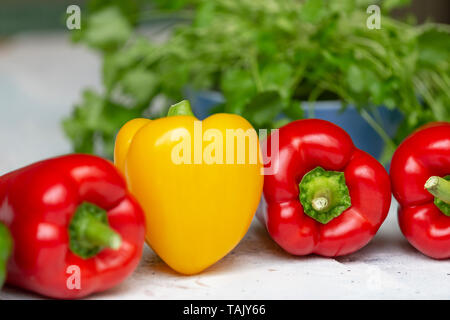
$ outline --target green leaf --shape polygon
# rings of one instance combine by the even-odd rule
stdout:
[[[169,0],[171,1],[165,0],[153,0],[159,8],[167,9],[172,10],[177,10],[181,9],[187,5],[188,4],[193,2],[195,1],[189,0]]]
[[[214,15],[215,8],[216,4],[212,1],[209,1],[206,3],[198,9],[195,20],[194,22],[197,27],[208,27],[213,23],[215,18]]]
[[[243,69],[239,69],[233,68],[225,71],[221,83],[221,88],[226,100],[226,106],[225,110],[228,112],[236,113],[240,114],[245,105],[256,93],[256,86],[254,82],[253,78],[250,72]]]
[[[167,101],[182,101],[186,87],[202,90],[222,91],[226,102],[213,111],[244,114],[254,126],[274,127],[289,120],[303,118],[300,101],[328,99],[341,99],[343,104],[355,104],[361,112],[370,111],[373,106],[382,105],[401,111],[404,115],[404,121],[395,138],[396,143],[422,123],[436,120],[449,121],[450,63],[449,26],[429,24],[416,26],[396,20],[388,15],[388,11],[406,4],[407,0],[344,0],[340,1],[308,0],[259,1],[201,0],[109,0],[88,0],[81,31],[72,33],[80,42],[100,51],[103,59],[103,93],[85,97],[64,125],[76,149],[95,152],[109,152],[116,132],[126,118],[144,113],[160,116],[158,110],[145,111],[157,97]],[[148,36],[138,24],[152,17],[176,16],[181,18],[165,42]],[[382,30],[370,30],[365,27],[367,6],[378,3],[383,11]]]
[[[120,49],[120,50],[105,54],[102,70],[103,74],[103,81],[108,93],[111,92],[122,78],[129,70],[135,68],[137,64],[142,64],[143,59],[149,60],[153,59],[155,60],[159,58],[159,54],[149,42],[146,38],[139,37],[136,41],[129,46]]]
[[[149,70],[140,67],[130,70],[124,76],[121,82],[121,85],[124,93],[130,95],[135,101],[136,105],[141,105],[147,103],[150,98],[155,94],[159,80],[156,74]]]
[[[94,131],[98,128],[100,115],[103,107],[103,101],[101,97],[91,90],[85,90],[83,93],[83,99],[81,103],[75,106],[71,116],[63,120],[63,128],[67,137],[72,141],[74,151],[81,153],[94,153]]]
[[[85,128],[90,130],[94,130],[101,125],[101,115],[103,110],[104,102],[101,96],[95,92],[91,90],[87,90],[83,92],[83,99],[81,104],[76,105],[72,116],[74,120],[75,119],[80,120]],[[73,134],[77,134],[74,131]]]
[[[159,80],[161,85],[161,89],[162,93],[170,97],[175,101],[182,100],[182,93],[183,89],[189,82],[190,78],[189,78],[191,66],[188,62],[184,63],[184,59],[183,59],[176,55],[172,54],[165,57],[160,61],[155,71],[158,75]],[[178,67],[173,67],[176,65]]]
[[[279,93],[275,91],[266,91],[260,93],[253,97],[245,107],[243,112],[243,116],[249,120],[257,129],[262,128],[266,125],[270,124],[280,113],[283,109],[283,104],[282,99]]]
[[[355,9],[357,4],[355,0],[342,0],[338,1],[330,1],[329,5],[331,10],[335,12],[348,14],[354,12]]]
[[[132,31],[132,27],[130,23],[123,14],[117,7],[107,7],[87,17],[87,26],[82,34],[81,39],[93,48],[104,50],[109,50],[113,48],[124,44],[130,36]]]
[[[123,16],[134,26],[139,17],[139,13],[143,8],[148,0],[129,0],[125,1],[121,0],[89,0],[87,4],[88,14],[95,12],[97,12],[109,7],[114,7],[120,10]]]
[[[301,102],[299,101],[291,101],[287,108],[284,109],[283,112],[285,114],[289,117],[296,120],[298,119],[302,119],[304,117],[304,113]]]
[[[278,91],[283,98],[287,98],[290,94],[290,84],[292,77],[293,71],[291,65],[283,62],[278,62],[267,65],[262,69],[261,74],[261,80],[263,88],[268,91],[271,90]]]
[[[138,117],[142,117],[142,111],[138,108],[128,108],[118,104],[107,101],[105,101],[103,111],[100,118],[101,124],[97,126],[98,131],[110,135],[115,136],[119,130],[124,124],[130,120]]]
[[[364,89],[365,82],[364,80],[364,76],[363,72],[361,68],[355,65],[351,65],[349,69],[347,76],[347,81],[349,86],[353,91],[358,92],[362,92]]]
[[[323,0],[306,0],[303,5],[301,9],[301,12],[300,17],[305,21],[311,23],[317,23],[326,13],[326,7]]]
[[[67,137],[72,141],[75,152],[88,153],[97,153],[106,156],[111,156],[114,147],[110,146],[101,145],[100,150],[96,150],[98,138],[103,136],[104,142],[108,139],[114,139],[117,132],[126,122],[134,118],[141,116],[141,110],[137,109],[130,109],[117,104],[111,103],[95,92],[91,90],[86,90],[83,94],[83,99],[81,103],[76,105],[72,115],[64,119],[63,123],[63,127]]]
[[[430,25],[429,27],[425,28],[424,32],[421,33],[418,38],[419,54],[419,63],[426,67],[433,68],[439,67],[448,70],[450,63],[450,29],[448,28],[439,27],[434,25]]]
[[[411,0],[384,0],[381,5],[381,7],[384,11],[389,12],[395,9],[404,7],[410,4],[411,2]]]

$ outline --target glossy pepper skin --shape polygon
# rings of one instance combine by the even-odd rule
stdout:
[[[413,133],[403,141],[394,154],[391,165],[390,172],[394,195],[399,203],[398,220],[402,232],[411,245],[424,254],[435,259],[450,259],[450,216],[445,215],[434,203],[435,197],[423,187],[431,176],[445,177],[450,175],[450,122],[443,123],[431,123]]]
[[[242,117],[231,114],[215,114],[202,121],[198,120],[191,114],[187,100],[169,109],[169,117],[154,120],[142,119],[134,119],[123,126],[116,139],[115,156],[115,163],[124,174],[131,191],[141,204],[146,215],[147,229],[146,241],[158,255],[172,268],[181,274],[196,274],[207,268],[222,258],[235,247],[247,232],[261,197],[263,182],[262,163],[225,164],[226,151],[221,156],[223,164],[217,163],[195,163],[194,155],[196,148],[202,155],[212,142],[205,139],[199,149],[194,146],[211,129],[222,135],[224,149],[227,129],[251,130],[255,133],[256,148],[258,148],[256,133],[250,124]],[[190,163],[174,163],[172,156],[176,146],[190,139]],[[171,112],[179,108],[186,109],[181,112]],[[196,130],[201,123],[202,129]]]
[[[0,220],[9,228],[15,244],[8,265],[7,283],[53,298],[68,299],[84,297],[92,293],[109,289],[124,280],[136,267],[140,259],[144,245],[145,227],[144,215],[139,205],[127,191],[124,179],[110,162],[94,156],[80,154],[63,156],[42,161],[12,172],[0,177]],[[87,207],[99,211],[105,210],[105,223],[93,224],[112,237],[114,250],[95,245],[99,252],[91,252],[91,257],[83,258],[72,251],[72,239],[68,232],[77,211]],[[100,232],[95,228],[94,240]],[[83,238],[81,243],[86,244],[88,240]],[[74,278],[78,273],[78,281]]]
[[[279,168],[274,175],[266,175],[264,185],[263,218],[270,236],[285,250],[294,255],[307,255],[313,253],[330,257],[345,255],[356,251],[366,245],[376,233],[386,217],[390,206],[391,196],[389,176],[383,167],[371,156],[355,147],[349,135],[341,128],[327,121],[315,119],[295,121],[279,129],[279,157],[272,157],[272,166]],[[345,180],[349,196],[339,215],[326,222],[320,222],[305,213],[304,205],[298,199],[302,197],[299,187],[306,175],[317,167],[340,174]],[[268,146],[273,136],[268,137]]]

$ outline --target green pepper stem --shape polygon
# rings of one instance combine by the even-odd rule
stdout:
[[[0,224],[0,288],[1,288],[6,278],[7,264],[7,262],[11,253],[12,249],[12,239],[10,234],[7,228],[1,222]]]
[[[116,250],[120,248],[122,241],[120,235],[109,226],[106,211],[90,203],[85,202],[79,205],[70,223],[69,228],[70,248],[73,253],[85,259],[95,256],[98,253],[105,248],[109,248]]]
[[[311,202],[313,208],[318,211],[326,211],[329,207],[330,200],[326,197],[316,197],[318,198],[314,198]]]
[[[444,202],[448,204],[450,204],[450,181],[447,180],[437,176],[431,176],[426,182],[424,188],[434,196]]]
[[[90,242],[91,244],[109,248],[116,250],[121,247],[121,237],[107,225],[91,217],[87,217],[85,223],[85,227],[81,235],[86,240]]]
[[[351,200],[348,188],[346,184],[344,172],[327,171],[320,167],[317,167],[304,175],[299,185],[299,199],[303,207],[304,213],[310,217],[323,224],[327,223],[341,214],[351,206]]]
[[[168,111],[168,117],[173,116],[194,116],[190,104],[188,100],[182,100],[182,101],[178,103],[171,106]]]

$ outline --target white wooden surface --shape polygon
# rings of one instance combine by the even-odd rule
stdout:
[[[336,259],[323,258],[318,256],[294,257],[285,253],[271,241],[263,227],[255,220],[243,241],[225,258],[201,274],[189,277],[178,275],[166,266],[150,249],[146,248],[140,265],[132,276],[115,289],[89,297],[93,299],[347,299],[409,299],[450,299],[450,261],[437,261],[429,259],[414,250],[403,238],[398,229],[394,203],[387,219],[377,235],[368,246],[354,254]],[[0,44],[0,175],[34,161],[69,152],[70,148],[60,129],[60,119],[69,113],[73,104],[80,98],[80,89],[89,86],[100,88],[100,67],[98,57],[85,49],[69,44],[64,34],[48,35],[23,35]],[[35,299],[40,297],[17,289],[6,287],[0,294],[0,299]]]

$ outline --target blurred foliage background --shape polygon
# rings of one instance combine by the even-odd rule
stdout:
[[[87,88],[70,116],[62,125],[76,152],[95,153],[111,157],[116,133],[126,121],[141,116],[155,118],[165,115],[166,108],[156,108],[155,100],[166,107],[184,97],[186,90],[211,90],[221,92],[226,100],[215,108],[213,112],[229,112],[243,115],[257,128],[274,128],[292,120],[305,117],[301,103],[334,99],[341,100],[343,109],[350,105],[355,106],[386,142],[388,156],[405,136],[420,125],[430,121],[450,121],[450,29],[447,23],[449,1],[429,1],[425,8],[406,0],[343,0],[337,1],[315,0],[130,0],[91,0],[79,3],[82,9],[82,29],[71,34],[73,41],[97,51],[102,57],[103,90],[97,91]],[[395,137],[388,136],[383,130],[383,125],[368,113],[381,105],[391,109],[398,109],[405,117]],[[41,9],[45,5],[53,9],[45,14],[55,14],[53,22],[39,28],[50,28],[58,20],[63,27],[65,16],[61,14],[70,3],[63,1],[40,1]],[[367,7],[377,3],[382,8],[381,30],[370,30],[366,27]],[[15,31],[7,12],[2,10],[0,30],[11,33]],[[149,36],[146,27],[153,23],[151,35],[166,34],[164,41]],[[433,19],[439,23],[429,21],[427,10],[437,9]],[[412,7],[419,14],[411,15]]]

